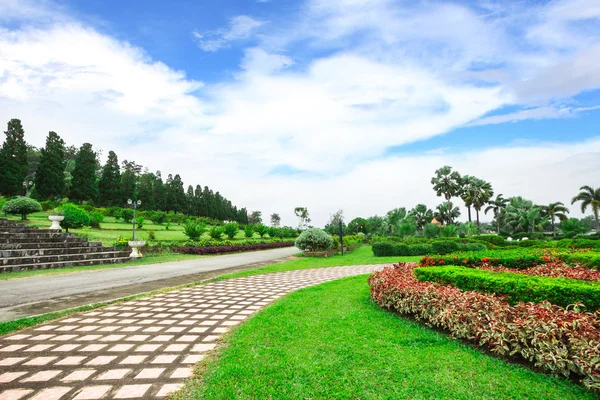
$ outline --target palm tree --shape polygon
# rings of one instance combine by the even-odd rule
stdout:
[[[414,208],[409,211],[409,215],[411,215],[414,217],[418,230],[422,230],[426,223],[430,223],[433,218],[433,211],[423,204],[417,204]]]
[[[452,197],[458,195],[460,192],[460,187],[461,177],[459,173],[455,171],[452,171],[452,167],[448,166],[445,166],[435,171],[436,176],[431,179],[431,183],[433,186],[434,192],[435,190],[438,197],[444,195],[446,201],[450,201]]]
[[[472,223],[471,211],[471,207],[473,203],[472,198],[473,198],[472,193],[473,188],[472,184],[475,177],[468,175],[464,175],[461,180],[461,186],[460,196],[468,210],[468,221]]]
[[[513,197],[509,199],[509,203],[505,209],[506,215],[506,223],[512,230],[512,232],[534,232],[537,225],[539,225],[543,220],[541,213],[540,207],[536,206],[530,201],[520,197]]]
[[[581,201],[581,210],[583,214],[590,205],[595,219],[596,230],[600,231],[600,222],[599,218],[600,210],[600,187],[595,189],[587,185],[580,188],[580,193],[572,199],[571,205],[578,201]]]
[[[454,223],[454,220],[460,216],[460,211],[458,207],[454,207],[450,200],[437,206],[436,210],[434,213],[434,217],[444,225],[450,225]]]
[[[502,194],[498,194],[495,200],[488,201],[488,206],[484,212],[486,215],[488,211],[492,210],[497,223],[497,233],[500,234],[500,216],[502,212],[506,207],[510,200],[504,198]]]
[[[545,205],[540,207],[542,217],[549,218],[551,222],[552,226],[553,235],[556,235],[555,223],[555,219],[559,218],[560,222],[568,219],[567,215],[569,211],[562,202],[555,202],[545,206]]]
[[[471,199],[474,208],[476,212],[476,219],[477,225],[480,225],[479,214],[481,209],[492,197],[494,193],[493,189],[490,183],[478,178],[474,178],[472,184],[472,191]]]

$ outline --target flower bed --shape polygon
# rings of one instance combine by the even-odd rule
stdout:
[[[369,279],[372,297],[378,305],[402,314],[407,314],[428,325],[449,331],[455,337],[471,341],[499,356],[520,358],[548,372],[568,376],[580,380],[589,388],[600,390],[600,315],[583,312],[576,308],[568,309],[545,302],[539,303],[519,303],[513,306],[494,294],[487,294],[470,291],[465,292],[450,286],[418,281],[412,273],[417,264],[401,263],[375,273]]]
[[[188,254],[203,255],[225,253],[241,252],[262,250],[289,247],[294,246],[294,242],[272,242],[270,243],[259,243],[244,245],[228,245],[206,246],[187,246],[173,247],[172,250],[177,253]]]
[[[423,257],[418,264],[425,266],[455,265],[469,267],[478,267],[484,264],[496,266],[503,266],[509,268],[527,269],[541,264],[545,264],[550,258],[544,255],[541,251],[523,250],[508,250],[504,251],[485,251],[477,253],[458,253],[442,256],[435,256]]]
[[[510,268],[521,269],[526,269],[552,262],[555,258],[569,264],[582,266],[592,269],[600,269],[600,253],[592,251],[576,251],[572,252],[562,251],[557,251],[525,249],[517,249],[515,250],[503,250],[485,251],[474,253],[455,253],[447,255],[423,257],[420,261],[421,266],[457,265],[468,267],[478,267],[485,264]]]
[[[572,279],[590,281],[600,281],[600,271],[587,268],[580,266],[570,266],[557,259],[553,259],[545,264],[540,265],[527,269],[508,268],[500,266],[495,266],[485,263],[484,263],[476,268],[480,269],[498,272],[509,272],[517,274],[522,274],[536,276],[554,277],[557,278],[559,277]]]
[[[511,303],[524,302],[540,302],[546,300],[553,304],[565,307],[577,303],[581,303],[590,311],[600,310],[600,285],[591,282],[562,278],[545,277],[515,274],[508,272],[498,272],[462,267],[446,266],[441,267],[416,268],[414,272],[417,280],[450,284],[462,290],[474,290],[480,292],[501,294],[507,296],[507,300]]]

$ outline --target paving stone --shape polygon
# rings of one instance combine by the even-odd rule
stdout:
[[[246,277],[212,283],[163,294],[140,300],[135,300],[55,321],[6,337],[0,337],[0,400],[22,400],[105,399],[120,398],[135,399],[164,398],[181,387],[185,379],[191,375],[193,366],[204,358],[207,352],[215,348],[219,337],[277,298],[298,289],[347,276],[369,273],[381,266],[350,266],[285,272]]]

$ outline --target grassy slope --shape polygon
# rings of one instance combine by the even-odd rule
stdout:
[[[512,365],[479,352],[455,340],[381,309],[370,300],[365,275],[324,284],[290,294],[258,314],[227,337],[227,343],[215,361],[203,361],[194,378],[174,397],[180,399],[198,398],[215,399],[324,399],[562,399],[591,399],[596,397],[582,388],[565,380],[537,373],[520,366]],[[203,378],[200,371],[207,371]]]
[[[271,265],[263,267],[220,276],[216,280],[228,279],[237,277],[254,275],[275,272],[294,270],[340,266],[356,265],[379,264],[389,264],[396,263],[400,261],[409,262],[418,262],[422,257],[418,256],[412,257],[374,257],[373,253],[370,246],[363,246],[350,253],[343,256],[337,255],[326,258],[302,257],[298,259],[283,263]]]
[[[100,230],[96,229],[71,229],[69,233],[76,233],[77,235],[86,237],[91,241],[101,241],[106,246],[110,246],[114,241],[120,237],[131,238],[132,223],[124,223],[121,219],[117,223],[113,217],[105,217]],[[149,220],[145,220],[142,231],[136,228],[136,238],[147,239],[150,231],[155,231],[156,240],[187,240],[184,231],[183,225],[171,224],[167,231],[167,224],[158,225]],[[51,224],[48,218],[49,213],[45,212],[34,213],[29,215],[25,223],[43,228],[48,228]],[[245,239],[244,232],[240,230],[234,239]],[[8,219],[21,222],[20,217],[13,215],[7,215]],[[203,235],[203,238],[210,239],[208,232]],[[254,238],[261,238],[258,234],[254,232]]]

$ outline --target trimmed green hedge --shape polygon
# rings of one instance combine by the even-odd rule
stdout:
[[[411,244],[386,242],[377,242],[372,245],[373,252],[376,257],[395,256],[415,256],[441,254],[446,254],[457,251],[470,251],[474,252],[486,250],[486,246],[481,243],[460,243],[453,241],[436,241],[430,244],[425,243],[421,244]]]
[[[600,284],[596,283],[563,278],[556,278],[533,276],[501,272],[495,272],[454,266],[440,267],[416,268],[414,272],[418,280],[450,284],[462,290],[507,295],[509,303],[526,302],[532,302],[537,303],[546,300],[553,304],[565,307],[575,303],[583,303],[588,311],[595,311],[600,309]]]
[[[503,266],[509,268],[525,269],[546,263],[549,259],[544,253],[542,249],[505,249],[503,250],[495,250],[483,251],[476,253],[471,252],[457,253],[446,255],[431,255],[420,260],[420,265],[425,266],[454,265],[470,267],[478,267],[484,262],[494,266]],[[600,252],[579,252],[571,253],[554,251],[547,254],[557,258],[568,264],[578,264],[591,269],[600,269]]]
[[[580,264],[588,268],[595,269],[600,269],[600,253],[596,252],[587,252],[585,253],[561,253],[556,255],[558,258],[568,264]]]

